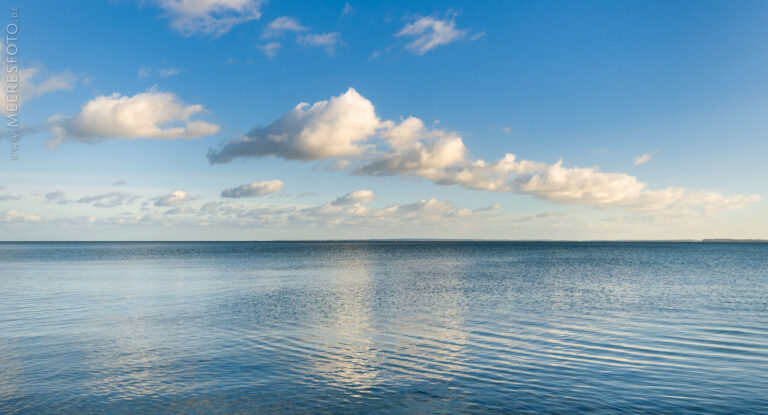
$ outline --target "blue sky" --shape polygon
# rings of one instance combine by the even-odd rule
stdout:
[[[29,2],[18,7],[19,68],[23,74],[19,117],[23,125],[18,160],[0,160],[0,239],[310,239],[423,237],[533,239],[768,238],[765,120],[768,109],[768,3],[756,1],[590,2],[261,2],[254,0],[127,0],[95,2]],[[0,17],[11,23],[12,2],[5,2]],[[3,140],[10,147],[8,127]]]

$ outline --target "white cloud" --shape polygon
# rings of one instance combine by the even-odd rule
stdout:
[[[462,39],[467,35],[469,29],[456,29],[455,21],[451,18],[442,19],[432,16],[426,16],[406,25],[401,31],[396,34],[397,37],[407,37],[413,40],[405,46],[406,48],[419,55],[423,55],[427,52],[439,46],[448,44],[455,41]]]
[[[381,124],[375,113],[373,104],[351,88],[347,92],[330,100],[317,102],[311,105],[302,103],[266,127],[254,129],[242,138],[232,140],[219,150],[209,152],[208,156],[210,163],[226,163],[238,157],[261,157],[272,155],[286,159],[315,160],[360,154],[363,150],[360,145],[372,135]]]
[[[287,16],[283,16],[275,19],[267,25],[262,34],[262,38],[280,37],[281,36],[288,32],[299,32],[308,30],[309,28],[301,25],[298,19]]]
[[[741,209],[748,204],[762,199],[757,195],[741,196],[724,196],[716,192],[704,191],[689,191],[680,187],[673,187],[657,190],[646,190],[647,184],[639,181],[635,177],[622,173],[604,173],[595,168],[564,168],[561,161],[553,165],[548,166],[538,173],[518,178],[515,184],[519,192],[532,194],[538,198],[559,203],[585,205],[600,208],[623,208],[642,211],[662,211],[684,213],[702,212],[707,213],[720,210]]]
[[[414,117],[410,117],[398,125],[391,124],[381,135],[388,140],[391,151],[363,167],[359,171],[366,174],[383,175],[413,173],[417,175],[429,174],[423,172],[450,166],[465,159],[467,152],[462,140],[458,135],[441,130],[427,130],[422,121]]]
[[[48,72],[39,67],[32,67],[19,70],[18,75],[18,82],[8,82],[8,77],[13,77],[12,73],[5,74],[7,68],[0,64],[0,67],[3,71],[3,75],[0,79],[0,113],[5,113],[8,109],[6,104],[13,101],[7,100],[11,95],[16,95],[20,106],[22,102],[24,102],[52,92],[63,90],[73,90],[77,81],[77,77],[67,71],[52,74],[45,76]]]
[[[6,210],[0,214],[0,219],[5,222],[38,222],[42,219],[40,215],[31,214],[18,211],[14,210]]]
[[[633,165],[637,166],[643,164],[644,164],[650,161],[652,157],[652,153],[647,153],[637,157],[633,160]]]
[[[185,36],[191,36],[197,34],[217,37],[227,33],[235,26],[242,23],[261,18],[260,8],[262,1],[258,0],[156,0],[158,5],[165,10],[171,21],[171,27]]]
[[[260,46],[260,47],[263,51],[266,56],[271,59],[271,58],[275,57],[282,45],[278,42],[273,42]]]
[[[77,79],[74,75],[67,71],[49,76],[36,82],[35,81],[43,71],[40,68],[34,67],[21,70],[19,76],[19,80],[22,98],[26,100],[32,99],[47,93],[60,90],[73,90]]]
[[[191,117],[204,111],[203,105],[184,105],[173,93],[163,93],[152,90],[132,96],[122,96],[117,93],[107,96],[99,96],[84,104],[79,114],[68,118],[52,117],[49,122],[56,137],[48,143],[52,147],[67,138],[81,141],[95,141],[111,138],[138,139],[194,139],[218,133],[219,126],[202,121],[192,121]]]
[[[349,169],[357,175],[387,175],[425,178],[441,185],[459,185],[468,189],[530,194],[540,199],[557,203],[589,206],[599,208],[618,208],[636,211],[684,214],[700,214],[729,209],[740,209],[761,199],[756,195],[725,196],[715,192],[687,190],[679,187],[651,190],[635,177],[622,173],[605,173],[596,168],[563,167],[562,162],[553,164],[521,159],[510,153],[499,159],[491,161],[473,158],[459,134],[442,129],[427,128],[421,119],[410,117],[398,123],[379,119],[371,102],[351,89],[343,95],[319,102],[307,109],[308,104],[301,104],[265,128],[255,129],[245,137],[231,141],[218,151],[210,151],[208,156],[211,163],[225,163],[240,157],[260,157],[271,155],[287,159],[310,160],[333,160],[331,166],[336,169]],[[338,203],[330,203],[322,209],[333,211],[339,207]]]
[[[185,191],[181,190],[174,190],[168,194],[154,199],[154,206],[178,206],[188,202],[192,199],[189,196]]]
[[[309,34],[298,37],[298,43],[304,46],[320,47],[324,47],[329,55],[333,55],[335,51],[335,46],[341,41],[340,33],[337,32],[318,34]]]
[[[422,177],[432,180],[439,184],[448,185],[457,184],[469,189],[500,191],[508,191],[513,190],[508,182],[508,175],[515,173],[526,173],[541,168],[544,164],[523,160],[518,162],[514,154],[508,154],[501,159],[491,162],[480,160],[471,160],[461,137],[457,133],[434,129],[427,129],[422,121],[414,117],[410,117],[399,124],[386,122],[388,128],[379,135],[387,141],[389,150],[383,154],[378,155],[371,161],[355,170],[358,175],[400,175]]]
[[[358,204],[367,204],[375,199],[375,195],[373,191],[369,190],[356,190],[358,191],[351,192],[334,200],[331,204],[335,206],[351,205]]]
[[[250,184],[246,184],[233,188],[222,191],[221,196],[227,198],[242,198],[262,196],[280,191],[284,188],[284,183],[279,180],[269,180],[271,181],[254,182]]]

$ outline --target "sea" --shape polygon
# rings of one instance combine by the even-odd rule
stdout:
[[[385,241],[309,242],[105,242],[0,243],[0,414],[371,414],[768,413],[768,243]]]

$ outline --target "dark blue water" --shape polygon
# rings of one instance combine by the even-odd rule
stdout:
[[[449,413],[487,413],[768,412],[768,244],[633,243],[350,242],[346,243],[72,243],[0,244],[0,413]]]

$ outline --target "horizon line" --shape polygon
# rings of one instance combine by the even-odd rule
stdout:
[[[723,243],[768,243],[768,239],[752,238],[738,238],[664,239],[484,239],[462,238],[371,238],[367,239],[293,239],[249,240],[0,240],[0,244],[21,243],[265,243],[288,242],[415,242],[548,242],[553,243],[572,242],[598,242],[629,243]]]

